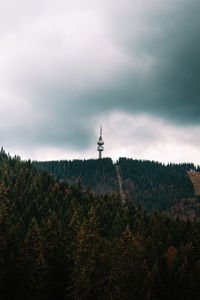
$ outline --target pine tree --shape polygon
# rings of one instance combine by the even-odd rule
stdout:
[[[63,229],[61,222],[54,211],[47,221],[42,231],[42,234],[44,238],[44,256],[47,266],[47,281],[48,299],[55,299],[57,296],[59,299],[63,299],[65,292],[65,290],[68,284],[69,270],[68,245],[67,237]]]
[[[19,252],[19,259],[20,275],[21,281],[19,285],[19,291],[20,299],[31,299],[29,300],[36,299],[47,299],[46,288],[46,283],[47,267],[44,255],[44,240],[42,236],[36,220],[37,219],[33,218],[28,232],[22,248]]]
[[[186,245],[181,247],[178,259],[179,259],[179,266],[177,274],[177,286],[175,294],[174,299],[193,300],[199,299],[200,291],[200,270],[199,255],[197,256],[195,252],[195,248],[193,247],[192,243],[187,243]]]
[[[103,241],[99,233],[98,224],[94,208],[92,207],[88,213],[88,219],[84,220],[77,235],[76,244],[76,248],[73,254],[74,268],[71,279],[71,287],[70,292],[71,296],[75,299],[101,299],[101,294],[104,287],[104,260],[103,245]]]
[[[144,257],[144,249],[140,240],[139,236],[137,237],[133,236],[128,226],[125,231],[124,231],[118,244],[114,250],[113,248],[113,263],[111,272],[110,277],[110,299],[154,299],[154,287],[152,278],[146,261]]]

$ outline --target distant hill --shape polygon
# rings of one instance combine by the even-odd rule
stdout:
[[[66,180],[71,184],[78,184],[80,181],[85,189],[88,185],[94,193],[98,195],[106,193],[119,193],[119,185],[116,170],[117,165],[121,175],[123,191],[127,201],[131,201],[135,204],[142,203],[142,205],[150,211],[157,210],[167,211],[171,215],[181,215],[184,217],[189,217],[200,216],[199,203],[199,195],[195,194],[193,184],[188,172],[194,171],[199,174],[200,169],[191,163],[179,164],[171,164],[165,165],[158,162],[121,158],[114,164],[110,158],[105,158],[101,160],[95,159],[90,160],[56,161],[32,162],[37,169],[46,171],[55,177],[61,180]],[[192,204],[192,208],[188,206],[188,202]]]
[[[42,170],[47,172],[55,178],[59,178],[61,180],[67,180],[71,184],[77,185],[80,181],[84,188],[90,186],[91,190],[97,194],[114,193],[118,193],[118,182],[117,182],[115,166],[110,158],[105,158],[99,160],[91,159],[87,160],[59,161],[50,161],[38,162],[34,161],[33,164],[38,170]]]

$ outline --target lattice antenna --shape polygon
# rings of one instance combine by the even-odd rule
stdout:
[[[100,127],[100,136],[98,141],[97,142],[97,150],[99,153],[99,159],[103,158],[102,157],[102,153],[104,150],[104,145],[103,147],[104,143],[104,142],[102,138],[102,124]]]

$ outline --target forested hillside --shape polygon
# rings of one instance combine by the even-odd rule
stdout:
[[[107,158],[100,160],[85,160],[63,161],[34,162],[34,165],[40,170],[44,170],[48,172],[56,178],[65,179],[69,182],[77,184],[79,180],[85,188],[89,185],[94,192],[98,195],[105,193],[119,192],[119,186],[115,167],[118,165],[121,174],[123,190],[127,200],[132,201],[136,206],[140,201],[144,207],[150,211],[157,210],[165,211],[172,215],[178,214],[183,216],[192,218],[200,216],[200,209],[199,205],[200,197],[195,197],[193,186],[187,171],[199,171],[199,167],[196,167],[192,164],[171,164],[165,165],[157,162],[137,160],[121,158],[114,164],[111,159]]]
[[[191,181],[188,176],[187,171],[195,168],[193,164],[178,164],[180,165],[172,164],[164,165],[160,163],[151,161],[131,160],[133,159],[120,158],[118,162],[121,168],[121,171],[123,175],[123,182],[125,191],[128,199],[134,199],[134,203],[136,204],[140,202],[147,208],[151,210],[156,209],[166,210],[168,209],[181,199],[184,198],[192,197],[194,194],[193,186]]]
[[[116,180],[116,173],[114,164],[110,158],[103,158],[105,159],[97,160],[93,159],[87,160],[60,161],[50,161],[38,162],[34,161],[33,163],[39,170],[43,170],[49,172],[53,177],[65,180],[72,184],[78,184],[79,181],[85,187],[89,186],[95,193],[100,194],[118,192],[118,184]]]
[[[64,299],[139,299],[199,299],[200,289],[200,223],[181,220],[177,217],[172,219],[160,212],[149,213],[140,206],[136,207],[129,200],[123,208],[117,195],[96,196],[88,189],[82,189],[81,184],[69,186],[66,181],[61,182],[44,172],[40,172],[29,162],[21,161],[19,157],[11,158],[2,150],[0,154],[0,294],[2,300],[29,299],[27,300]]]

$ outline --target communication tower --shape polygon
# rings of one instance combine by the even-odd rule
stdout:
[[[97,142],[98,147],[97,145],[97,150],[99,153],[99,159],[102,159],[102,153],[104,150],[104,145],[103,147],[104,143],[104,142],[102,138],[102,126],[100,126],[100,136],[98,141]]]

